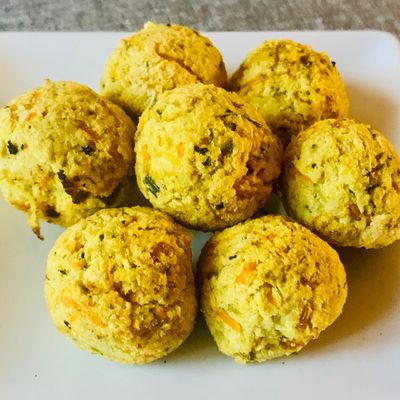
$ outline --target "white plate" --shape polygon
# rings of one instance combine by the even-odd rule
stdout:
[[[61,229],[55,226],[43,225],[44,242],[38,241],[27,227],[25,216],[0,200],[0,399],[118,399],[184,398],[197,399],[285,398],[308,399],[397,399],[400,392],[400,250],[400,243],[375,251],[348,250],[340,253],[348,273],[349,297],[342,316],[318,339],[297,355],[258,365],[237,365],[231,359],[219,354],[203,322],[198,323],[194,332],[183,346],[164,360],[144,366],[122,366],[79,350],[69,341],[56,332],[46,311],[43,295],[44,272],[47,253]],[[317,50],[326,51],[342,73],[350,94],[352,116],[382,130],[400,151],[400,46],[394,37],[382,32],[234,32],[208,34],[223,54],[230,72],[237,67],[250,49],[268,38],[289,38],[310,44]],[[40,84],[44,78],[79,81],[96,89],[104,62],[117,41],[125,33],[0,33],[0,106],[15,96]],[[204,237],[195,238],[197,249]]]

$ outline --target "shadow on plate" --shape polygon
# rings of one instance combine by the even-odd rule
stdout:
[[[340,257],[346,268],[349,289],[347,301],[342,314],[334,324],[321,334],[319,338],[308,345],[304,351],[300,353],[305,355],[326,350],[327,346],[339,341],[341,350],[365,345],[363,337],[367,328],[372,328],[376,330],[377,341],[388,320],[394,318],[397,292],[400,285],[400,246],[398,242],[386,248],[377,250],[345,249],[339,250]],[[385,330],[385,344],[398,337],[398,333],[389,329]]]
[[[152,208],[152,206],[150,202],[146,199],[140,191],[136,182],[136,178],[135,176],[134,181],[132,187],[132,192],[133,190],[132,197],[132,206],[137,206],[148,207]]]
[[[395,133],[390,131],[396,124],[398,112],[396,105],[386,94],[350,83],[346,85],[346,86],[350,99],[350,117],[360,122],[371,124],[372,127],[379,130],[384,134],[393,140]]]
[[[207,361],[207,364],[211,359],[220,358],[221,354],[218,350],[216,345],[207,327],[204,319],[201,313],[197,316],[197,321],[194,330],[187,340],[175,351],[166,358],[167,363],[173,363],[175,364],[182,363]]]

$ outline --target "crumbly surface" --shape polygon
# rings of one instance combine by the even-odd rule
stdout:
[[[273,132],[279,135],[285,144],[289,141],[291,136],[306,128],[318,120],[344,117],[348,114],[349,100],[343,82],[335,65],[325,53],[318,53],[308,46],[288,40],[272,40],[264,42],[250,53],[239,68],[230,79],[229,87],[245,99],[255,105],[263,116]]]
[[[337,254],[329,245],[300,224],[281,216],[266,216],[261,218],[247,221],[218,233],[211,237],[202,251],[198,267],[198,280],[200,288],[201,306],[208,326],[220,351],[240,362],[260,362],[287,355],[300,351],[310,340],[314,339],[340,315],[347,296],[346,274]]]
[[[49,311],[56,328],[81,348],[121,363],[142,364],[161,358],[174,350],[185,340],[192,330],[196,311],[196,304],[191,263],[191,236],[182,228],[162,213],[148,208],[135,207],[101,210],[66,230],[56,242],[48,257],[45,287],[45,296]]]
[[[144,28],[130,37],[121,40],[112,53],[105,67],[100,84],[100,89],[103,94],[122,107],[134,118],[139,117],[146,107],[152,104],[162,92],[184,85],[198,82],[214,84],[218,86],[225,86],[227,77],[224,64],[220,53],[207,38],[195,31],[186,27],[172,24],[156,24],[149,22],[144,25]]]
[[[232,225],[249,217],[265,203],[272,189],[272,182],[279,175],[282,155],[282,149],[278,138],[272,134],[262,117],[252,106],[244,102],[239,96],[212,85],[194,84],[174,89],[159,96],[158,101],[144,112],[139,122],[135,145],[137,182],[141,191],[154,207],[170,214],[184,225],[201,230],[213,230]]]
[[[335,120],[330,119],[316,123],[293,139],[286,151],[283,178],[283,199],[288,213],[300,222],[330,242],[339,246],[349,246],[369,248],[377,248],[386,246],[400,238],[400,160],[394,149],[384,135],[365,124],[357,123],[351,119]]]
[[[7,201],[12,205],[28,214],[30,227],[40,236],[39,219],[68,226],[98,209],[114,203],[120,198],[125,186],[130,184],[126,177],[133,174],[134,153],[133,146],[135,127],[123,110],[87,87],[73,82],[57,82],[45,81],[44,85],[14,99],[5,107],[0,109],[0,187]]]

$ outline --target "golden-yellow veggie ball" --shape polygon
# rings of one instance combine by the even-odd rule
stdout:
[[[132,36],[121,40],[112,53],[105,67],[99,88],[103,94],[122,107],[134,118],[139,117],[146,107],[152,104],[162,92],[184,85],[198,82],[214,84],[218,86],[225,86],[227,77],[224,64],[220,53],[206,37],[191,29],[183,26],[171,24],[155,24],[148,21],[143,28]]]
[[[136,170],[138,186],[146,198],[157,208],[169,214],[186,226],[202,230],[213,230],[232,225],[253,215],[266,201],[272,189],[272,182],[279,175],[282,155],[282,149],[278,138],[272,134],[259,113],[235,94],[211,85],[193,84],[171,90],[159,96],[158,101],[151,107],[145,111],[140,120],[136,137]]]
[[[202,251],[198,266],[198,280],[200,289],[201,305],[207,324],[220,351],[240,362],[261,362],[300,351],[310,340],[314,339],[340,315],[347,296],[346,274],[337,254],[329,245],[303,226],[282,216],[266,216],[261,218],[247,221],[218,233],[211,237]]]
[[[318,53],[309,46],[301,44],[288,40],[272,40],[264,42],[252,51],[231,78],[228,86],[245,99],[255,105],[273,131],[281,137],[284,143],[288,143],[290,137],[319,120],[330,118],[338,118],[347,116],[349,105],[348,97],[343,82],[335,65],[325,53]]]
[[[349,119],[337,120],[330,119],[318,122],[294,138],[288,147],[285,157],[283,180],[283,199],[288,213],[300,222],[328,241],[339,246],[349,246],[369,248],[385,247],[400,238],[400,159],[393,147],[381,133],[367,125]]]
[[[46,300],[51,317],[57,329],[81,348],[121,363],[142,364],[161,358],[179,347],[192,331],[196,310],[191,258],[190,235],[182,228],[160,212],[148,208],[135,207],[101,210],[66,230],[56,242],[48,257],[45,287]]]
[[[135,127],[124,111],[107,99],[103,98],[87,87],[73,82],[56,82],[46,81],[44,85],[14,99],[6,106],[0,109],[0,187],[7,201],[12,205],[28,214],[29,218],[28,223],[40,238],[39,219],[67,226],[99,209],[114,204],[118,204],[126,187],[132,179],[134,159],[133,142]]]

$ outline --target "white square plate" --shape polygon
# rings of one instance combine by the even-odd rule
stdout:
[[[25,215],[8,206],[1,198],[0,203],[0,399],[118,399],[188,398],[193,399],[289,398],[304,399],[399,399],[400,393],[400,243],[375,251],[350,250],[340,251],[348,273],[349,295],[343,314],[329,329],[297,355],[257,365],[239,365],[219,353],[203,322],[199,321],[192,335],[183,346],[164,360],[144,366],[122,366],[78,350],[55,330],[46,311],[43,294],[44,274],[47,254],[61,228],[43,224],[44,242],[38,241],[27,227]],[[400,45],[393,36],[380,32],[287,32],[211,33],[207,34],[223,54],[230,73],[238,66],[248,52],[262,41],[271,38],[289,38],[312,45],[318,51],[326,51],[343,75],[350,95],[352,117],[371,124],[387,135],[399,152],[400,148]],[[118,39],[128,34],[124,33],[0,33],[0,106],[5,105],[12,97],[41,84],[44,78],[55,80],[75,80],[96,89],[104,63]],[[195,235],[195,259],[205,235]]]

